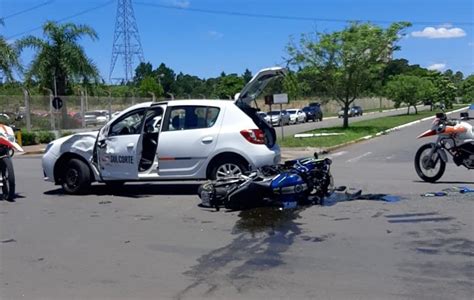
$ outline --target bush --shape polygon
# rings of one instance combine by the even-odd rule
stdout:
[[[42,132],[37,132],[37,141],[42,144],[46,144],[54,140],[55,139],[55,135],[51,132],[47,131],[40,131]]]
[[[22,134],[22,144],[23,146],[34,145],[38,143],[37,140],[37,136],[35,132],[27,132],[23,131]]]
[[[61,137],[63,137],[71,135],[75,133],[76,132],[70,131],[62,131],[61,133]]]

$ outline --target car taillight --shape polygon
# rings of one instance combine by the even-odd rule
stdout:
[[[251,143],[256,144],[265,144],[265,138],[264,133],[262,130],[258,129],[248,129],[244,130],[241,130],[240,132],[243,137],[248,141]]]

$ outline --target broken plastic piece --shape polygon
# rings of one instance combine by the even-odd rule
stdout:
[[[431,193],[426,193],[421,195],[421,196],[426,197],[438,197],[447,196],[447,193],[445,192],[429,192]]]

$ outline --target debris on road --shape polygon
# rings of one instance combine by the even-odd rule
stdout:
[[[9,239],[1,241],[1,243],[5,243],[18,242],[14,239]]]
[[[113,202],[110,201],[100,201],[99,204],[109,204]]]
[[[460,194],[470,193],[474,192],[474,188],[468,187],[462,186],[464,187],[454,187],[443,189],[442,191],[438,192],[431,192],[420,195],[423,197],[442,197],[447,196],[451,193],[462,193]]]

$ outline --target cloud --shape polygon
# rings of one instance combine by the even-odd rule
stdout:
[[[170,4],[179,8],[180,8],[184,9],[189,7],[190,5],[190,1],[184,0],[173,0],[169,1]]]
[[[428,65],[428,70],[441,71],[442,71],[446,68],[446,64],[442,63],[437,63],[433,64],[429,66]]]
[[[220,39],[225,35],[222,33],[217,31],[211,30],[213,31],[208,31],[208,34],[211,38],[216,39]]]
[[[436,28],[432,27],[426,27],[421,31],[415,31],[410,34],[414,37],[416,37],[433,39],[446,38],[457,38],[466,36],[466,34],[464,30],[460,28],[450,28],[450,26],[447,26],[443,27]]]

